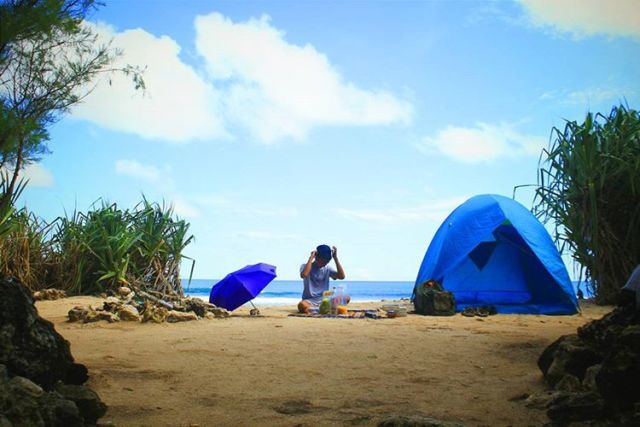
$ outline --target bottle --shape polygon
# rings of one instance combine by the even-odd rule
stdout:
[[[331,303],[330,298],[331,292],[329,291],[324,291],[323,293],[323,297],[319,307],[319,313],[322,314],[329,314],[331,311]]]
[[[337,298],[336,298],[338,306],[337,305],[337,310],[338,314],[347,314],[348,310],[346,306],[349,300],[348,294],[344,286],[338,286],[337,293]]]
[[[340,304],[337,302],[336,287],[333,287],[332,291],[330,293],[330,299],[331,303],[330,312],[335,315],[337,312],[337,306]]]

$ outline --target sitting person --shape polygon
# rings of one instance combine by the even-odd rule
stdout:
[[[345,279],[345,273],[337,255],[337,249],[334,245],[332,249],[325,245],[320,245],[311,253],[307,262],[300,267],[300,276],[303,280],[304,285],[302,299],[298,305],[299,312],[303,313],[307,313],[311,307],[318,307],[322,299],[323,292],[329,290],[329,279]],[[335,269],[328,265],[333,257],[336,267]],[[347,304],[350,298],[347,298]]]

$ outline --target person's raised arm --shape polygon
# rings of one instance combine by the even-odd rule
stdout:
[[[312,251],[311,252],[310,256],[306,264],[300,274],[300,276],[303,280],[309,276],[313,262],[314,262],[316,254],[316,250]]]
[[[345,272],[339,260],[337,252],[337,249],[334,245],[332,248],[332,253],[334,261],[335,261],[337,272],[335,279],[339,279],[342,280],[346,278]]]

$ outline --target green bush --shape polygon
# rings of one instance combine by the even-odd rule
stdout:
[[[581,274],[589,281],[598,303],[607,304],[612,303],[635,265],[640,264],[640,117],[637,111],[621,105],[613,108],[608,116],[588,113],[583,124],[567,120],[564,129],[553,128],[550,147],[542,153],[534,211],[538,217],[555,224],[555,238],[561,250],[569,250],[579,266]]]
[[[94,294],[132,283],[150,288],[164,294],[183,294],[180,279],[180,262],[184,257],[183,250],[194,239],[188,232],[189,224],[182,220],[174,219],[172,208],[151,203],[144,199],[132,210],[122,210],[115,204],[102,203],[86,213],[74,212],[71,216],[61,217],[48,224],[23,210],[11,216],[12,229],[0,242],[0,259],[9,260],[0,266],[0,274],[13,276],[19,279],[33,290],[51,287],[67,290],[71,294]]]

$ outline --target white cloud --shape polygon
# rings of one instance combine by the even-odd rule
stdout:
[[[175,197],[172,202],[173,209],[175,214],[182,218],[191,219],[200,217],[202,214],[200,210],[187,201],[179,197]]]
[[[539,155],[540,151],[546,144],[546,139],[539,137],[520,133],[511,125],[507,124],[493,125],[478,123],[476,127],[470,128],[449,126],[439,132],[434,136],[426,137],[417,148],[426,153],[436,152],[461,162],[474,163],[492,161],[502,157],[515,157],[525,155]]]
[[[32,163],[27,165],[23,171],[24,177],[29,180],[29,186],[42,187],[52,187],[54,184],[54,180],[53,176],[50,171],[45,168],[45,167],[38,163]]]
[[[113,39],[112,46],[122,50],[123,54],[114,64],[115,68],[128,64],[146,67],[144,74],[146,93],[135,92],[130,78],[119,74],[113,75],[110,83],[108,78],[102,79],[91,94],[78,106],[73,109],[73,116],[91,121],[109,129],[133,133],[146,138],[180,142],[195,139],[202,139],[219,137],[227,135],[218,110],[220,94],[188,65],[182,62],[179,56],[181,48],[175,41],[166,36],[157,37],[141,29],[134,29],[118,33],[106,25],[88,23],[104,42]]]
[[[336,208],[332,210],[333,213],[343,218],[361,221],[390,224],[395,223],[422,222],[426,221],[431,222],[440,222],[456,207],[463,203],[469,197],[457,197],[449,199],[438,200],[412,207],[397,207],[381,209],[354,209]]]
[[[281,138],[303,139],[312,127],[327,125],[386,125],[396,123],[405,123],[410,120],[412,108],[410,104],[383,90],[366,91],[345,80],[330,62],[328,58],[309,44],[300,46],[289,43],[284,39],[284,33],[271,25],[267,15],[240,23],[234,23],[217,12],[196,18],[196,48],[205,59],[210,74],[217,83],[226,85],[225,107],[231,121],[247,129],[261,141],[269,143]]]
[[[52,187],[54,184],[54,178],[51,172],[39,163],[30,163],[24,167],[18,177],[18,180],[23,179],[29,180],[28,185],[30,187]],[[12,174],[14,170],[4,167],[0,169],[0,173],[5,174],[7,173]]]
[[[128,176],[141,179],[153,183],[157,182],[161,176],[161,172],[157,167],[150,165],[146,165],[134,160],[121,159],[116,161],[115,165],[116,173],[120,175]]]
[[[238,237],[244,238],[252,240],[273,241],[297,241],[301,240],[300,236],[292,234],[275,233],[268,231],[262,231],[253,230],[249,231],[245,231],[237,233]]]
[[[632,89],[629,89],[598,87],[575,91],[552,91],[544,93],[539,99],[543,100],[558,99],[562,104],[583,105],[589,105],[612,101],[620,101],[628,97],[635,95],[636,91]]]
[[[527,11],[533,24],[540,26],[550,26],[562,32],[569,32],[579,37],[601,33],[616,36],[623,36],[640,37],[640,6],[637,0],[618,0],[612,1],[592,0],[519,0]]]

